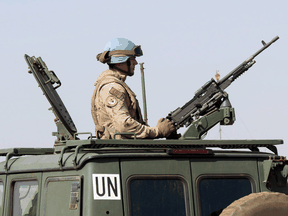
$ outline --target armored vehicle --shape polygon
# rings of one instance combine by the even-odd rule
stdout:
[[[288,215],[288,188],[287,184],[288,164],[286,157],[279,156],[276,146],[283,144],[283,140],[206,140],[200,139],[209,129],[219,122],[224,125],[231,125],[235,120],[234,110],[228,100],[228,95],[224,90],[231,82],[252,66],[255,55],[251,57],[218,82],[211,80],[195,93],[195,97],[182,107],[170,113],[167,118],[174,122],[176,129],[186,124],[187,130],[179,139],[177,133],[171,139],[161,140],[137,139],[135,134],[123,133],[132,139],[117,139],[117,134],[110,140],[97,139],[90,133],[78,133],[76,127],[56,90],[61,84],[55,73],[49,70],[41,57],[36,58],[24,55],[31,71],[51,105],[51,109],[56,117],[57,132],[52,133],[57,137],[53,148],[13,148],[0,150],[0,156],[5,156],[6,160],[0,164],[0,215],[27,216],[53,216],[57,215],[70,216],[115,216],[152,216],[166,215],[180,216],[247,215]],[[279,38],[276,38],[267,44],[263,43],[265,49]],[[270,149],[270,153],[260,151],[259,147]],[[87,139],[79,139],[79,134],[86,135]]]

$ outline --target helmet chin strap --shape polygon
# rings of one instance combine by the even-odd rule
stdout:
[[[134,74],[135,73],[131,73],[131,66],[130,57],[126,62],[128,67],[128,71],[121,69],[116,66],[114,66],[114,68],[123,73],[127,74],[129,76],[133,76]]]

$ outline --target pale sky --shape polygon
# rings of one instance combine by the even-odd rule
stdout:
[[[268,42],[277,35],[281,38],[256,58],[257,63],[226,89],[232,105],[236,112],[236,122],[231,126],[222,127],[222,139],[283,139],[286,144],[278,147],[280,155],[288,156],[288,136],[287,127],[288,117],[287,84],[288,56],[287,1],[253,1],[249,0],[237,1],[222,0],[212,1],[196,1],[190,0],[176,1],[164,0],[129,1],[55,0],[44,1],[36,0],[0,0],[0,58],[1,74],[0,97],[2,106],[0,108],[0,148],[23,147],[53,147],[55,138],[51,135],[56,129],[52,112],[47,109],[51,106],[42,93],[33,76],[27,73],[28,69],[23,57],[25,53],[31,56],[41,56],[50,70],[54,70],[62,84],[58,91],[79,132],[94,132],[94,125],[90,111],[90,102],[94,87],[94,83],[98,76],[107,66],[97,62],[95,56],[102,51],[107,42],[116,37],[124,37],[143,47],[144,56],[137,58],[138,62],[144,62],[145,71],[149,125],[155,126],[159,118],[166,117],[169,112],[182,106],[194,96],[194,92],[215,75],[217,69],[223,77],[255,52],[262,47],[261,40]],[[134,90],[142,107],[142,99],[139,64],[135,76],[127,79],[127,83]],[[207,139],[219,139],[218,125],[208,133]]]

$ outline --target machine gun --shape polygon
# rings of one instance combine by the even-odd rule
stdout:
[[[238,66],[223,78],[217,82],[213,78],[202,86],[200,89],[195,92],[195,96],[183,106],[178,108],[172,112],[168,114],[166,118],[173,122],[177,130],[178,129],[184,126],[189,127],[180,139],[200,139],[202,135],[219,122],[222,125],[232,125],[235,120],[235,116],[234,109],[232,108],[228,98],[228,94],[224,90],[236,79],[256,63],[254,59],[259,54],[266,49],[280,37],[277,36],[268,43],[266,43],[262,40],[263,47]]]

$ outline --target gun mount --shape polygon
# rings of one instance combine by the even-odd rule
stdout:
[[[180,139],[201,139],[201,136],[204,134],[218,123],[220,122],[220,125],[232,125],[235,121],[236,120],[234,108],[233,109],[231,105],[228,98],[226,98],[224,102],[222,104],[219,109],[217,109],[213,110],[200,118],[197,119],[192,122],[189,128],[188,128]]]

